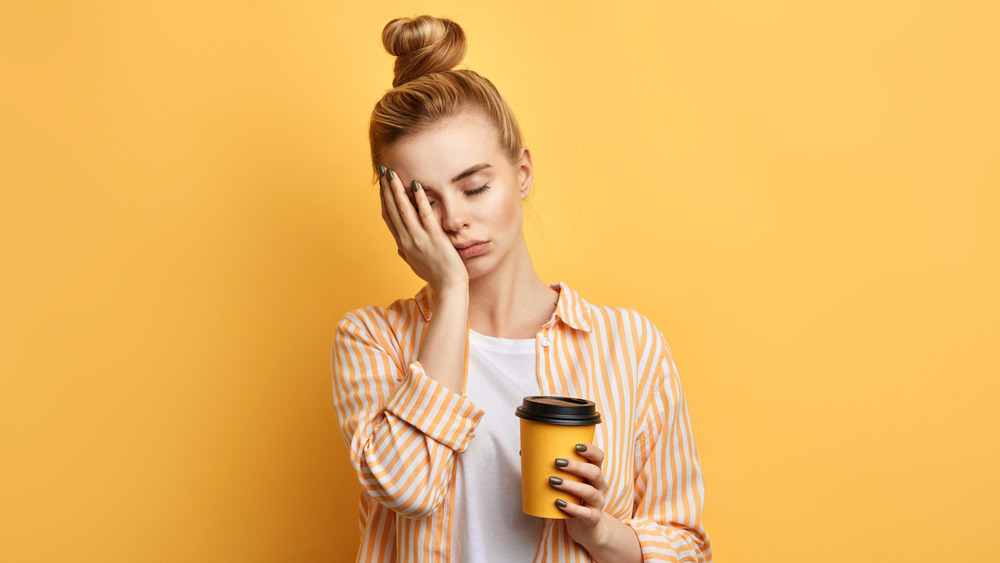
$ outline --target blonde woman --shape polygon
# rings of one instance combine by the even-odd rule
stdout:
[[[455,70],[466,50],[465,32],[451,20],[424,16],[390,21],[382,33],[383,44],[396,59],[393,86],[375,106],[370,123],[371,160],[381,186],[382,216],[404,261],[427,284],[415,297],[348,313],[338,326],[332,359],[334,398],[342,434],[361,485],[359,561],[519,562],[524,561],[711,561],[711,549],[701,521],[704,492],[698,458],[678,375],[663,336],[648,319],[631,310],[591,304],[564,283],[546,284],[536,273],[524,237],[522,203],[532,189],[532,158],[512,112],[492,83],[472,70]],[[566,495],[555,503],[570,518],[563,520],[538,518],[521,513],[517,405],[528,395],[565,395],[593,400],[604,417],[593,442],[575,447],[585,461],[557,458],[552,466],[584,479],[581,483],[550,477],[548,485]]]

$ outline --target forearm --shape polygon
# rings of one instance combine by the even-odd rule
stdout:
[[[451,392],[441,384],[418,372],[411,372],[387,403],[382,415],[373,420],[366,433],[356,433],[351,449],[351,458],[365,493],[405,517],[422,518],[435,511],[445,498],[451,478],[454,452],[464,451],[482,413],[468,400]],[[433,410],[424,408],[424,401],[441,406]]]
[[[604,528],[602,533],[594,535],[588,543],[579,542],[587,551],[593,559],[599,563],[641,563],[643,559],[638,538],[631,527],[607,513],[603,513],[599,526]]]
[[[470,401],[429,377],[420,363],[401,364],[398,357],[387,352],[398,342],[373,328],[387,326],[376,310],[366,310],[351,315],[339,324],[333,354],[333,383],[335,404],[342,431],[361,484],[368,495],[402,515],[418,518],[433,512],[443,499],[451,476],[452,452],[464,451],[483,412]],[[438,405],[435,410],[426,409],[427,404]],[[406,366],[405,374],[397,371],[400,366]]]
[[[468,323],[469,298],[468,286],[459,286],[436,293],[433,313],[416,358],[423,366],[427,376],[438,381],[455,393],[461,394],[465,370],[465,358]]]

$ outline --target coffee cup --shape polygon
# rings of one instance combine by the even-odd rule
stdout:
[[[556,507],[555,502],[558,498],[578,504],[582,503],[580,499],[552,487],[548,480],[551,475],[567,481],[583,482],[581,478],[566,472],[554,464],[556,459],[587,461],[575,449],[576,444],[593,442],[595,426],[601,422],[601,416],[596,410],[594,402],[578,398],[554,396],[526,396],[514,414],[520,418],[520,442],[522,489],[522,509],[525,514],[544,518],[565,519],[570,517]]]

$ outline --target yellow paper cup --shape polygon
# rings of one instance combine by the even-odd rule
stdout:
[[[577,443],[593,443],[595,426],[602,421],[592,401],[568,397],[542,396],[524,397],[515,413],[520,419],[520,443],[522,486],[522,509],[525,514],[544,518],[565,519],[570,517],[555,506],[556,498],[562,498],[568,502],[580,504],[580,499],[553,488],[548,481],[550,476],[578,482],[583,480],[555,466],[555,458],[573,459],[587,461],[574,449]]]

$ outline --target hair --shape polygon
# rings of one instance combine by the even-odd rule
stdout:
[[[423,131],[466,110],[480,111],[497,129],[499,146],[513,163],[522,147],[520,128],[512,111],[492,82],[472,70],[455,68],[464,58],[467,46],[464,30],[452,20],[423,15],[415,18],[396,18],[383,28],[382,42],[389,54],[395,56],[393,86],[376,104],[371,116],[369,132],[373,170],[377,168],[388,148],[405,136]]]

